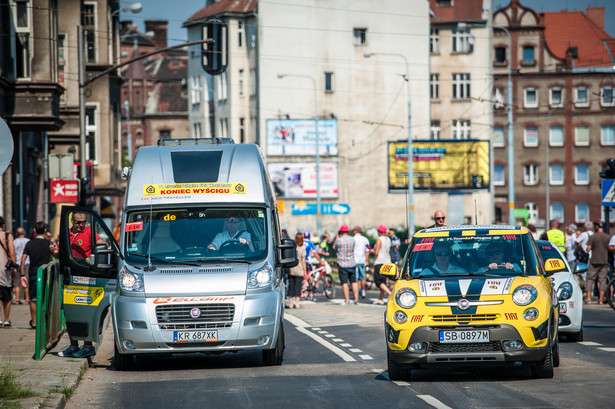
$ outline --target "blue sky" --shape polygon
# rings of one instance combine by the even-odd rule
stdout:
[[[206,0],[140,0],[144,8],[140,14],[122,13],[122,19],[131,20],[137,25],[140,31],[144,31],[144,20],[165,20],[169,21],[168,32],[168,44],[173,45],[185,42],[187,36],[186,31],[182,26],[183,22],[205,5]],[[615,38],[615,1],[611,0],[521,0],[521,4],[537,11],[586,10],[587,6],[605,6],[605,17],[606,31]],[[506,6],[510,0],[493,0],[494,10]],[[132,3],[122,1],[120,5],[124,7]]]

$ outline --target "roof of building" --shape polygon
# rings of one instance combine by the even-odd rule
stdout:
[[[185,21],[183,25],[184,26],[190,25],[190,23],[209,17],[225,14],[241,14],[253,12],[257,9],[258,0],[221,0],[214,4],[203,8],[202,8]]]
[[[450,5],[444,5],[436,0],[429,0],[430,6],[430,10],[434,13],[434,17],[431,18],[432,23],[440,23],[462,21],[478,21],[482,19],[482,10],[483,0],[458,0],[447,4],[453,3]]]
[[[548,48],[555,57],[565,60],[567,50],[576,47],[578,56],[574,61],[575,67],[610,67],[615,65],[613,58],[615,54],[615,40],[607,34],[605,30],[601,27],[585,13],[581,11],[561,11],[559,12],[544,12],[545,38]]]

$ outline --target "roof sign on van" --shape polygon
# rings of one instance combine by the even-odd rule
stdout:
[[[189,198],[187,196],[217,194],[246,194],[246,188],[244,184],[240,183],[189,183],[187,184],[154,184],[144,185],[144,197],[158,196],[169,197],[184,196],[182,197]]]

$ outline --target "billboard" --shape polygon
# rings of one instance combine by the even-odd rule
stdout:
[[[316,155],[316,143],[315,120],[289,120],[267,119],[267,155],[273,156],[298,155]],[[318,120],[319,139],[319,151],[320,155],[338,155],[338,133],[337,120]]]
[[[299,199],[316,198],[316,168],[315,163],[269,163],[268,168],[269,174],[273,182],[275,192],[277,199]],[[338,167],[337,163],[320,163],[320,194],[321,198],[338,198]]]
[[[413,141],[413,157],[414,189],[427,190],[489,189],[490,166],[489,141],[479,140],[441,140],[431,141]],[[388,169],[389,191],[407,190],[408,158],[408,141],[395,141],[388,143]]]

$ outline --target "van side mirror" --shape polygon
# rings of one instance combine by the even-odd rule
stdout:
[[[101,244],[96,244],[93,250],[93,264],[90,269],[93,271],[103,272],[113,268],[114,266],[114,252],[112,247],[110,247],[103,243],[99,243]]]
[[[297,254],[296,243],[292,240],[287,238],[283,238],[282,243],[278,245],[279,255],[279,260],[278,260],[282,267],[286,267],[288,268],[297,266],[299,262],[297,258]]]

